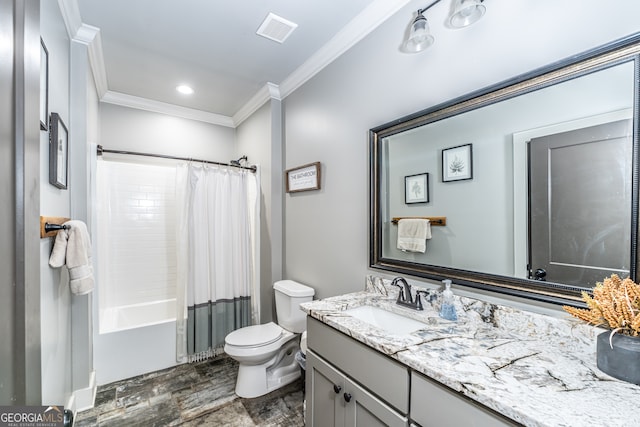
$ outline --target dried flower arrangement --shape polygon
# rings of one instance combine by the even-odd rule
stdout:
[[[563,305],[563,309],[575,317],[597,326],[603,326],[612,329],[612,333],[620,333],[624,335],[635,336],[640,336],[640,286],[628,278],[622,280],[615,273],[602,282],[598,282],[593,290],[593,298],[586,292],[582,292],[582,296],[589,309],[581,309]]]

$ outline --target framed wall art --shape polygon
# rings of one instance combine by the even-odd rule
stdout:
[[[56,187],[62,189],[67,189],[68,173],[68,147],[69,137],[67,128],[57,113],[51,113],[49,124],[50,127],[49,132],[49,182]]]
[[[320,172],[321,174],[320,162],[315,162],[291,169],[285,171],[286,181],[286,192],[289,193],[304,191],[315,190],[320,189]]]
[[[40,40],[40,130],[48,130],[48,80],[49,69],[48,65],[48,51],[42,38]]]
[[[429,202],[429,173],[422,173],[408,176],[405,176],[405,204],[424,203]]]
[[[442,182],[448,182],[473,179],[472,144],[467,144],[445,149],[442,150]]]

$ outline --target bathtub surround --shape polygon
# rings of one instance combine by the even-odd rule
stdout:
[[[437,315],[442,300],[441,291],[429,290],[424,312],[409,311],[396,305],[397,290],[386,285],[387,296],[374,290],[381,286],[371,277],[367,280],[367,290],[303,304],[303,309],[311,316],[451,389],[519,423],[530,426],[602,425],[610,426],[639,425],[640,416],[634,406],[627,403],[640,400],[640,387],[610,377],[596,368],[596,335],[603,330],[576,321],[550,317],[469,298],[453,296],[459,318],[457,322],[448,322]],[[424,328],[409,335],[392,335],[346,314],[343,310],[367,304],[383,308],[425,322]]]
[[[99,296],[99,333],[112,331],[112,323],[104,319],[106,313],[117,312],[120,308],[140,304],[149,304],[159,301],[175,299],[176,279],[176,238],[175,165],[154,163],[150,160],[105,154],[96,159],[97,178],[96,191],[97,202],[96,235],[97,257],[97,292]],[[167,319],[175,318],[175,313],[171,313]]]
[[[134,157],[107,153],[97,159],[97,197],[110,193],[108,200],[98,203],[100,208],[97,225],[99,272],[102,281],[98,284],[99,296],[99,332],[95,340],[96,381],[99,385],[176,365],[176,303],[175,294],[178,252],[177,248],[176,162],[172,160]],[[256,197],[258,190],[258,174],[249,173],[245,180],[253,181],[246,193],[240,194],[239,200]],[[243,306],[258,304],[258,300],[242,298],[236,302]],[[207,358],[216,352],[207,348],[198,355]],[[248,216],[250,224],[257,223],[258,211]],[[235,315],[227,323],[236,323]],[[250,257],[255,257],[255,251],[251,249]],[[258,264],[251,258],[250,266]],[[252,313],[260,313],[254,306]],[[255,245],[252,234],[251,248]],[[234,212],[230,217],[238,219]],[[208,306],[203,309],[208,312]]]
[[[252,304],[252,300],[259,300],[254,268],[255,226],[258,198],[257,179],[255,173],[242,169],[212,165],[191,163],[178,166],[176,171],[177,217],[177,276],[176,357],[178,362],[199,360],[213,355],[223,347],[225,336],[235,330],[259,321],[258,305]]]
[[[169,367],[175,365],[175,279],[176,275],[175,254],[175,165],[152,163],[131,163],[132,159],[114,155],[95,157],[96,184],[95,193],[97,210],[94,228],[97,274],[94,325],[94,360],[97,384],[100,385]]]
[[[256,426],[270,426],[297,427],[303,425],[303,400],[302,381],[299,380],[269,394],[255,399],[242,399],[233,393],[236,380],[237,363],[224,355],[215,359],[193,364],[187,364],[112,383],[99,387],[94,408],[77,414],[75,427],[96,426],[102,427],[130,425],[175,425],[194,426],[198,425],[247,427]]]

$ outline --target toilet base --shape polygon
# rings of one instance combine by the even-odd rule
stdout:
[[[299,347],[296,340],[292,340],[284,346],[278,354],[271,360],[265,364],[257,365],[245,365],[240,363],[238,370],[238,375],[235,389],[235,393],[240,397],[245,398],[253,398],[261,396],[280,388],[298,379],[301,375],[298,363],[295,359],[295,354]]]

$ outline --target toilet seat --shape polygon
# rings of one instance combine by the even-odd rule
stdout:
[[[235,347],[259,347],[266,346],[280,339],[284,330],[278,325],[270,321],[269,323],[245,327],[232,332],[225,337],[225,343]]]

